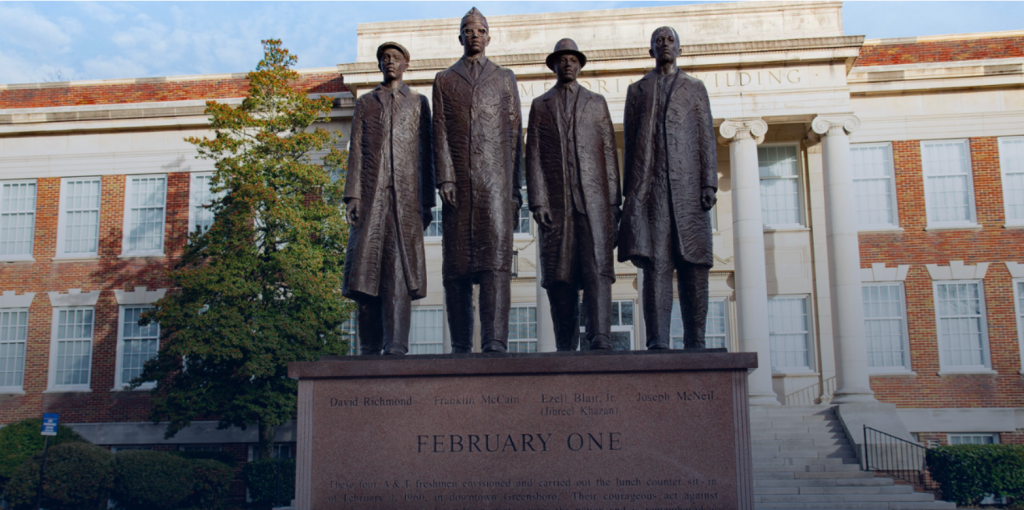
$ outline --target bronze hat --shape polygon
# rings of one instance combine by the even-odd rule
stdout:
[[[376,52],[376,56],[378,64],[384,52],[388,48],[394,48],[399,50],[404,56],[407,62],[411,61],[409,51],[405,47],[398,43],[389,41],[383,43],[377,48]]]
[[[546,65],[554,72],[554,68],[555,60],[561,55],[565,53],[570,53],[576,56],[579,60],[581,70],[586,64],[587,58],[583,53],[579,51],[577,44],[571,38],[563,38],[556,43],[554,50],[546,59]]]
[[[489,31],[489,27],[486,19],[478,9],[474,6],[471,10],[466,13],[462,19],[460,25],[460,33],[467,23],[473,21],[477,22],[481,24]]]

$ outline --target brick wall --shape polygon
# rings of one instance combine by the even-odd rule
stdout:
[[[250,86],[245,76],[220,79],[204,79],[160,82],[153,79],[138,79],[131,83],[74,85],[70,84],[46,84],[27,86],[14,86],[7,90],[0,90],[0,109],[49,107],[191,100],[205,100],[244,97],[248,92]],[[333,93],[347,91],[341,75],[336,73],[316,73],[312,74],[301,74],[295,85],[297,89],[312,93]]]
[[[867,44],[862,47],[856,63],[858,67],[936,62],[948,62],[974,60],[1024,57],[1024,36],[1011,37],[970,39],[894,44]]]
[[[1005,223],[997,139],[992,137],[970,139],[970,147],[977,218],[982,230],[924,231],[927,224],[920,141],[892,142],[900,226],[904,229],[902,233],[860,234],[861,267],[884,262],[890,267],[901,264],[911,264],[905,283],[911,364],[916,376],[871,377],[871,385],[879,400],[896,404],[901,407],[1024,407],[1024,380],[1020,375],[1021,365],[1011,277],[1004,261],[1024,261],[1024,229],[1003,229]],[[948,265],[950,260],[962,260],[967,265],[990,262],[983,284],[992,368],[998,375],[971,375],[939,376],[939,355],[932,281],[925,264]]]

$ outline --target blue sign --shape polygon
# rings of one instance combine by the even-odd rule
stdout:
[[[57,436],[57,429],[59,418],[59,414],[55,413],[45,413],[43,418],[41,434],[45,436]]]

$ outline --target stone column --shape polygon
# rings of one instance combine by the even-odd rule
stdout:
[[[720,127],[720,134],[730,146],[730,165],[732,192],[735,277],[739,346],[742,351],[758,353],[758,368],[749,373],[749,396],[751,405],[781,405],[772,386],[770,348],[768,329],[768,309],[763,221],[761,215],[760,186],[757,147],[767,130],[767,123],[759,118],[727,119]]]
[[[540,249],[539,242],[535,240],[534,244],[537,252],[535,260],[536,266],[536,293],[537,315],[537,352],[554,352],[557,350],[551,314],[550,302],[546,290],[541,285],[541,277],[542,265],[540,262]]]
[[[822,150],[825,211],[827,233],[828,267],[831,304],[833,339],[836,345],[836,378],[837,386],[832,403],[875,402],[869,382],[864,329],[864,317],[860,273],[859,242],[855,210],[853,174],[851,166],[848,134],[856,130],[861,122],[853,114],[820,115],[812,121],[812,130],[822,136]]]

